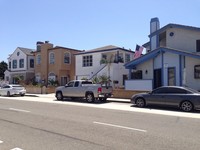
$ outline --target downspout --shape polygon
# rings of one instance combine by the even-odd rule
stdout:
[[[160,50],[161,54],[161,58],[162,70],[161,69],[162,75],[161,73],[162,86],[164,85],[164,52],[161,50],[163,49]]]
[[[179,83],[181,87],[182,85],[182,78],[183,80],[182,76],[183,78],[182,73],[183,73],[182,68],[182,57],[183,56],[179,55]]]

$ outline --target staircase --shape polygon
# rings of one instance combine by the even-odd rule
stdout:
[[[101,64],[99,68],[94,72],[90,74],[90,76],[89,80],[90,80],[94,77],[108,65],[106,64]]]

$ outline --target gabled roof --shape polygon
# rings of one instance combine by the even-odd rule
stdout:
[[[18,47],[21,51],[27,55],[33,55],[33,53],[32,52],[36,50],[27,48],[19,47]]]
[[[159,48],[154,50],[144,55],[143,55],[140,57],[129,62],[124,65],[126,69],[132,69],[136,67],[136,65],[143,63],[146,61],[154,58],[162,52],[168,52],[184,56],[186,56],[194,58],[200,59],[200,55],[199,53],[195,53],[184,51],[181,50],[168,48],[161,47]]]
[[[133,51],[125,49],[126,48],[123,48],[111,45],[107,45],[109,46],[106,46],[94,49],[90,50],[89,50],[75,54],[76,55],[86,54],[93,53],[101,52],[112,51],[121,50],[129,52],[133,52],[134,53]]]
[[[155,35],[159,34],[165,31],[169,28],[178,28],[183,29],[196,31],[200,32],[200,28],[191,26],[182,25],[178,24],[173,24],[171,23],[167,25],[154,32],[149,35],[149,37],[151,37]]]

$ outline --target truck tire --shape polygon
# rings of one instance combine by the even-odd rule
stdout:
[[[57,100],[63,100],[63,97],[62,92],[58,91],[60,92],[56,92],[56,96]]]
[[[88,103],[90,103],[94,102],[94,95],[91,93],[87,93],[86,95],[86,99]]]

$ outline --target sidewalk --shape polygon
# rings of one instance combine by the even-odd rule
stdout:
[[[55,93],[49,94],[34,94],[28,93],[24,96],[29,97],[34,97],[49,98],[55,98]],[[130,99],[126,99],[116,98],[109,98],[106,100],[110,101],[115,102],[130,103]]]

